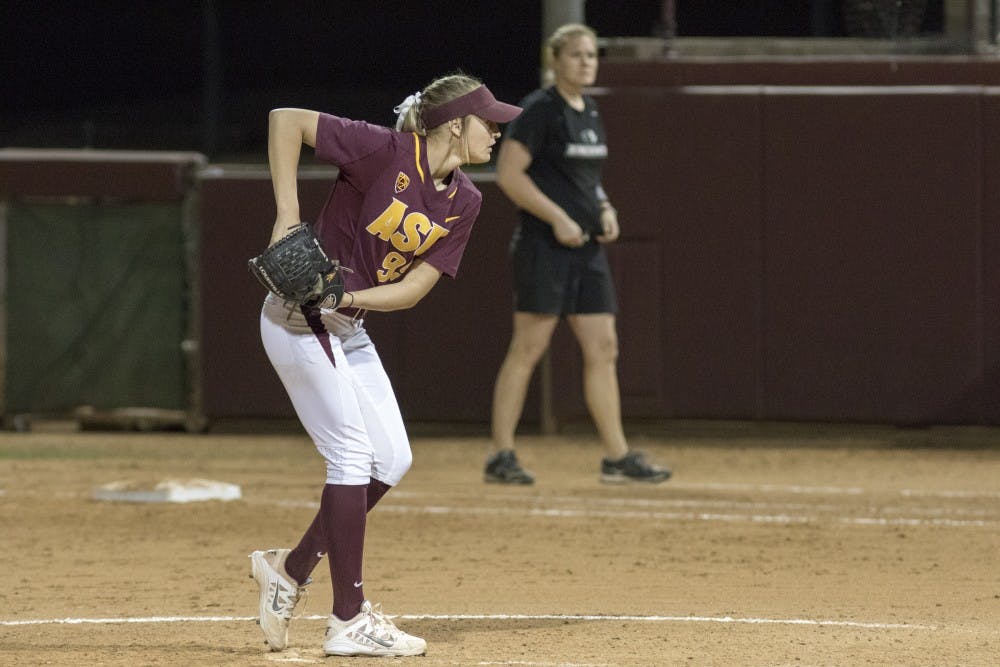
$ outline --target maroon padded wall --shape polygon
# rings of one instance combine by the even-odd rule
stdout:
[[[1,148],[0,153],[0,198],[40,198],[91,197],[120,201],[173,202],[182,201],[192,187],[196,169],[206,161],[202,154],[187,152],[154,152]]]
[[[1000,191],[993,182],[1000,171],[1000,87],[1000,64],[946,59],[889,63],[698,65],[605,63],[598,97],[610,135],[605,184],[620,212],[623,238],[609,249],[619,293],[620,373],[624,417],[854,421],[905,424],[941,423],[1000,424]],[[260,346],[258,318],[263,289],[248,275],[246,260],[266,245],[274,212],[270,181],[264,168],[198,168],[198,155],[20,151],[0,150],[0,194],[6,197],[70,195],[143,200],[181,200],[197,185],[201,274],[201,344],[203,411],[206,417],[288,417],[292,409]],[[445,278],[414,311],[368,315],[369,328],[397,389],[405,416],[410,420],[487,422],[494,379],[510,336],[510,270],[507,251],[516,213],[487,172],[472,175],[485,196],[483,209],[456,281]],[[554,412],[559,420],[585,417],[578,348],[562,326],[553,344]],[[313,220],[326,198],[335,171],[307,168],[300,175],[303,218]],[[524,412],[528,421],[539,419],[538,394],[534,389]],[[963,85],[939,86],[951,76]]]
[[[981,282],[983,331],[982,350],[982,372],[968,392],[972,397],[980,397],[983,404],[983,423],[1000,424],[1000,260],[1000,186],[996,185],[1000,170],[1000,88],[989,88],[984,91],[981,116],[983,161],[981,174],[983,178],[980,231],[982,242],[980,251],[983,268]]]
[[[663,359],[664,400],[656,415],[686,417],[965,423],[981,421],[989,399],[983,394],[986,303],[982,289],[988,224],[982,213],[985,182],[983,88],[954,90],[869,89],[861,91],[773,88],[672,92],[614,88],[601,99],[613,141],[606,188],[618,202],[627,240],[615,252],[620,259],[634,235],[649,235],[648,227],[660,225],[650,240],[666,256],[661,272],[644,274],[642,291],[664,295],[644,320],[664,334],[637,355],[642,359]],[[628,413],[650,416],[644,397],[632,396],[623,380],[623,399]],[[639,333],[622,320],[622,338]]]
[[[983,184],[979,92],[903,93],[887,90],[834,96],[791,90],[765,96],[765,183],[767,206],[762,223],[765,248],[763,279],[765,417],[777,419],[827,419],[841,415],[859,421],[927,422],[976,420],[982,407],[974,397],[962,398],[981,371],[980,345],[980,190]]]
[[[758,64],[602,64],[601,89],[596,92],[608,128],[610,151],[604,183],[619,210],[624,235],[609,251],[619,290],[620,374],[624,417],[851,421],[905,424],[941,423],[1000,424],[1000,195],[991,178],[1000,171],[1000,106],[998,65],[965,59],[902,59],[869,63]],[[368,323],[408,420],[487,422],[493,382],[510,336],[510,271],[506,252],[516,213],[486,173],[477,175],[485,203],[456,282],[445,278],[414,311],[369,315]],[[203,274],[203,342],[205,410],[208,417],[289,416],[291,409],[260,347],[256,320],[263,291],[247,274],[244,262],[266,244],[274,205],[266,173],[237,177],[220,173],[202,180]],[[553,342],[554,412],[560,420],[585,417],[578,349],[564,326]],[[306,219],[320,209],[333,171],[306,176],[299,187]],[[537,393],[527,403],[526,420],[538,420]],[[959,82],[965,86],[914,87]]]
[[[997,423],[1000,401],[1000,326],[997,224],[1000,200],[989,178],[998,169],[997,89],[980,85],[1000,82],[1000,64],[994,60],[902,58],[868,62],[679,62],[602,64],[600,99],[611,143],[606,185],[619,206],[627,242],[637,224],[647,228],[651,209],[677,209],[654,241],[669,258],[644,291],[663,293],[662,303],[648,311],[647,328],[665,333],[638,355],[643,359],[671,359],[663,368],[664,403],[651,412],[645,396],[631,393],[623,347],[623,404],[626,415],[643,416],[932,423]],[[622,321],[622,337],[642,338]],[[561,395],[567,411],[580,397]]]

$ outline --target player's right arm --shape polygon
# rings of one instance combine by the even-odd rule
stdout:
[[[417,259],[401,280],[352,292],[345,299],[345,306],[366,310],[386,312],[411,308],[427,295],[441,276],[441,271],[428,262]]]
[[[580,225],[549,197],[542,192],[526,172],[532,161],[532,156],[526,145],[516,140],[508,138],[502,144],[497,162],[497,185],[514,204],[550,225],[557,239],[561,244],[572,247],[582,246],[587,239]]]
[[[288,108],[273,109],[269,115],[268,156],[270,171],[277,211],[277,215],[272,232],[270,244],[274,243],[287,234],[290,228],[300,222],[300,211],[297,190],[297,175],[302,145],[315,146],[319,116],[319,112],[302,109]]]

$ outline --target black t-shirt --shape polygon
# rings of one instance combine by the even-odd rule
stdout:
[[[533,158],[527,173],[541,191],[565,210],[567,214],[592,236],[601,234],[600,215],[600,201],[606,198],[601,187],[601,169],[607,154],[604,129],[594,98],[584,95],[585,108],[579,112],[568,104],[555,88],[534,90],[521,101],[523,113],[508,125],[505,137],[522,142]],[[551,226],[522,209],[522,226],[538,231],[551,231]]]

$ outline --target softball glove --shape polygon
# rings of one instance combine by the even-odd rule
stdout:
[[[331,260],[321,246],[310,224],[301,223],[291,228],[290,232],[257,256],[248,261],[250,271],[268,290],[286,302],[311,308],[321,308],[336,309],[340,304],[344,294],[343,269],[337,259]]]

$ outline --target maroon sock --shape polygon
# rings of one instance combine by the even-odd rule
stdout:
[[[323,528],[322,511],[319,511],[296,547],[292,549],[285,563],[285,569],[288,575],[297,581],[300,585],[307,580],[328,549]],[[366,507],[369,512],[392,487],[376,479],[372,478],[367,488]]]
[[[367,509],[370,513],[372,509],[379,501],[392,487],[372,477],[368,486],[367,495]]]
[[[327,551],[325,536],[323,529],[322,512],[318,511],[311,524],[297,546],[289,554],[285,563],[285,569],[288,575],[297,581],[300,585],[308,579],[311,573]]]
[[[367,485],[350,486],[326,484],[323,491],[320,510],[325,535],[336,537],[326,541],[334,596],[333,614],[342,620],[349,620],[359,613],[364,597],[362,582],[362,566],[366,520],[367,496]]]

